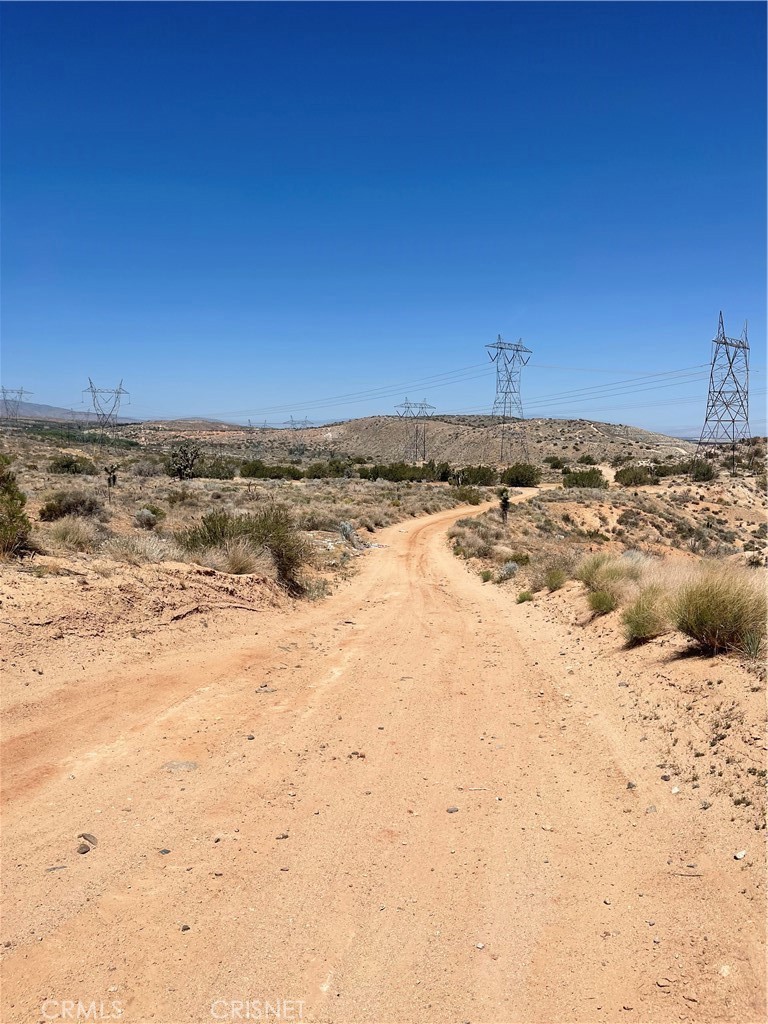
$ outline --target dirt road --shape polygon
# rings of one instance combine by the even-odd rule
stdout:
[[[96,1006],[102,1020],[181,1022],[264,1019],[267,1002],[286,1019],[362,1024],[648,1021],[756,1021],[762,1018],[759,910],[745,913],[730,857],[703,881],[700,865],[711,849],[679,865],[672,853],[690,830],[686,809],[675,810],[660,790],[651,746],[631,743],[617,708],[590,700],[590,669],[571,675],[541,637],[535,643],[509,593],[471,576],[444,543],[447,526],[463,512],[453,511],[383,530],[355,578],[323,603],[248,618],[242,637],[212,649],[205,642],[157,660],[149,652],[102,678],[62,669],[49,697],[5,729],[3,1024],[63,1019],[64,1001]],[[99,844],[78,855],[79,833],[92,834]]]

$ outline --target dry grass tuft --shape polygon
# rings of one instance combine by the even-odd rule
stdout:
[[[103,533],[93,522],[75,515],[68,515],[55,522],[48,532],[46,539],[53,543],[54,548],[65,551],[78,552],[94,552],[99,546],[103,538]]]
[[[752,570],[718,566],[711,564],[704,567],[699,578],[684,585],[674,599],[673,615],[676,628],[698,642],[702,648],[710,652],[736,651],[754,656],[754,651],[760,649],[766,637],[766,594],[764,581]]]
[[[110,538],[101,546],[101,552],[117,561],[125,562],[132,565],[138,565],[148,563],[157,563],[165,561],[181,561],[184,557],[177,545],[168,539],[152,534],[143,533]]]

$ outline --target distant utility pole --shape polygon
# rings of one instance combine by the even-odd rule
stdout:
[[[116,426],[122,397],[130,394],[124,389],[122,379],[117,388],[97,388],[89,376],[89,387],[83,390],[83,394],[88,393],[91,397],[93,408],[100,434],[100,439],[102,443],[106,434]]]
[[[731,473],[736,475],[736,457],[739,442],[749,440],[750,434],[748,411],[749,385],[749,346],[746,322],[740,339],[727,338],[724,328],[723,315],[721,310],[717,335],[712,344],[711,369],[705,421],[698,444],[694,461],[730,451]]]
[[[496,365],[496,393],[492,415],[501,419],[500,442],[500,462],[505,464],[512,449],[517,447],[526,462],[530,461],[525,430],[524,417],[521,396],[521,368],[528,363],[532,352],[524,346],[521,339],[516,343],[506,343],[499,334],[496,343],[485,346],[489,351],[489,357]],[[507,438],[507,423],[510,419],[516,422],[515,438]]]
[[[20,408],[25,395],[30,396],[34,393],[25,390],[25,388],[13,389],[2,386],[0,392],[3,402],[3,416],[10,422],[16,424],[19,418]]]

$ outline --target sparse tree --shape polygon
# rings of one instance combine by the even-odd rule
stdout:
[[[185,441],[172,446],[167,459],[169,475],[178,477],[179,481],[193,477],[195,465],[202,456],[202,447],[195,442]]]

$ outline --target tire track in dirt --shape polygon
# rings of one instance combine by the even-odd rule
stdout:
[[[355,578],[324,603],[259,618],[259,633],[185,651],[183,664],[148,658],[116,674],[103,701],[91,705],[97,682],[60,689],[10,736],[4,766],[10,773],[4,816],[4,1023],[38,1020],[43,999],[120,1000],[125,1022],[199,1023],[236,1001],[302,1000],[304,1020],[375,1024],[476,1022],[711,1021],[759,1020],[759,971],[734,939],[736,909],[714,895],[708,906],[693,889],[681,890],[659,950],[647,920],[668,867],[665,832],[643,829],[643,809],[628,785],[622,749],[588,707],[575,706],[561,690],[560,665],[537,665],[541,650],[511,635],[520,613],[500,587],[483,586],[447,549],[445,530],[467,510],[454,510],[384,530]],[[738,982],[698,1003],[687,1002],[686,945],[690,929],[707,928],[714,944],[743,965]],[[100,845],[84,856],[74,852],[78,831],[96,833]],[[197,763],[188,771],[164,767],[173,761]],[[675,972],[669,995],[656,981]]]

